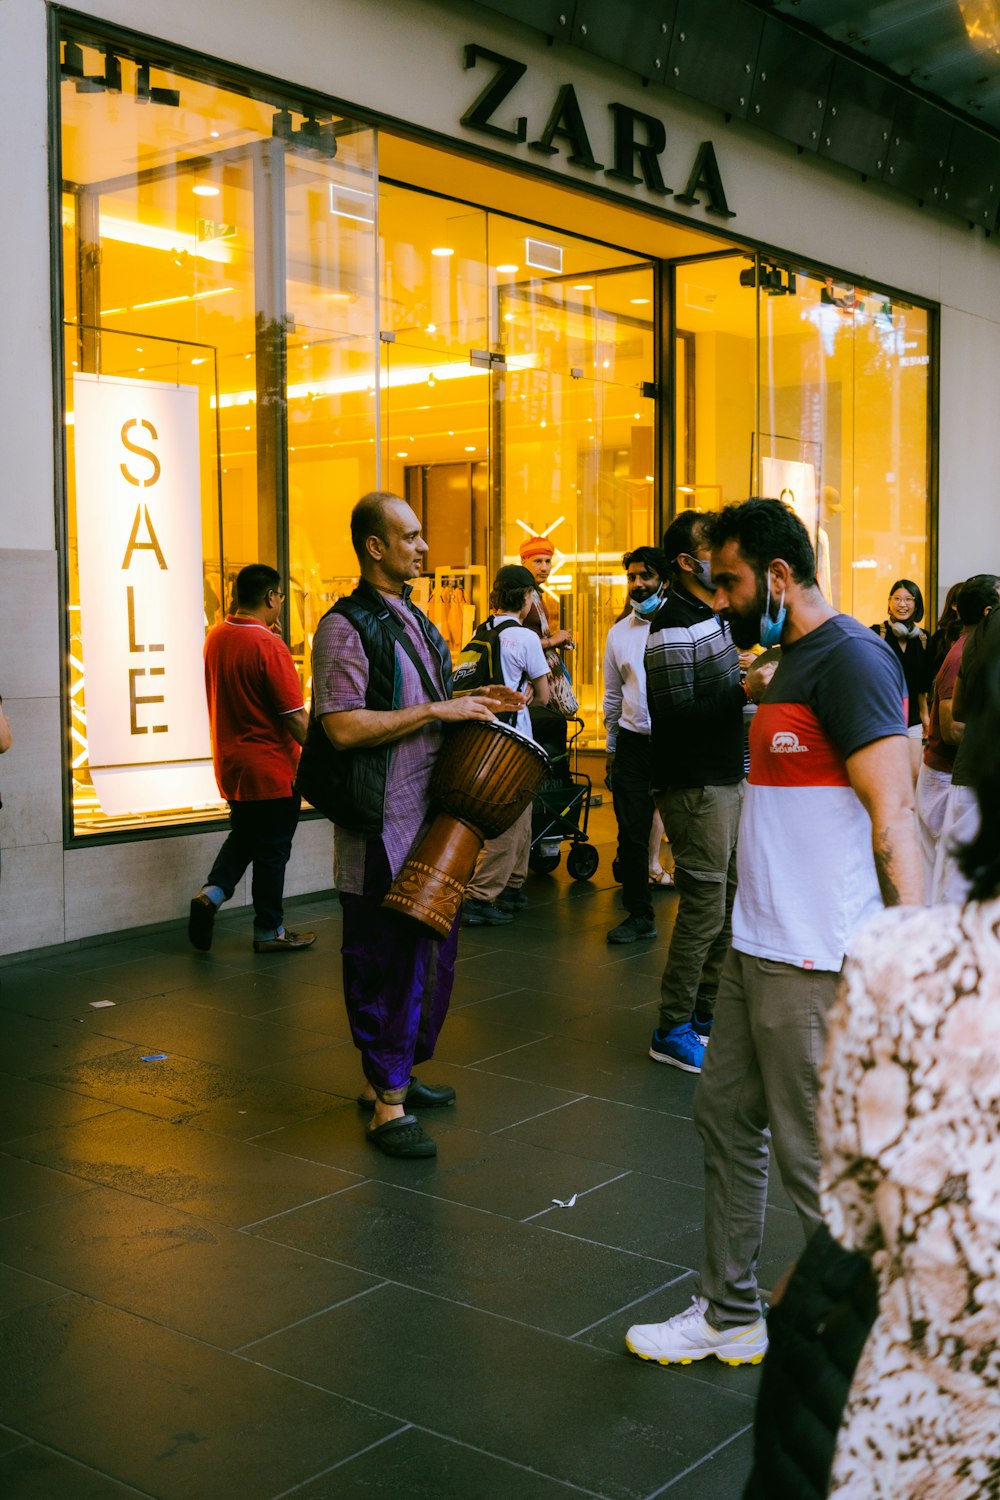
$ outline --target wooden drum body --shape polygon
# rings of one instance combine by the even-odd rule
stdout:
[[[453,926],[483,843],[507,831],[524,811],[541,784],[548,767],[548,757],[536,743],[496,720],[467,720],[448,730],[431,779],[430,796],[434,817],[428,829],[406,861],[382,905],[422,922],[436,938],[446,937]]]

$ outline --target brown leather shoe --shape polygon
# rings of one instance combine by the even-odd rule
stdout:
[[[316,934],[311,932],[299,933],[286,930],[280,937],[265,940],[253,939],[253,951],[258,954],[301,950],[310,947],[316,940]]]

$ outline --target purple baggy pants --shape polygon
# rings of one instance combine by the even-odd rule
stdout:
[[[369,842],[366,859],[364,894],[340,893],[343,915],[343,983],[346,1009],[355,1045],[361,1053],[364,1076],[384,1103],[403,1103],[414,1065],[431,1058],[450,1003],[460,925],[457,919],[448,937],[438,942],[416,923],[380,905],[392,882],[381,839]]]

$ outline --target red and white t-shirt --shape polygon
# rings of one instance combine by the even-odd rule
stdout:
[[[229,801],[259,801],[290,797],[298,762],[299,746],[282,721],[282,717],[304,707],[302,689],[290,652],[282,639],[259,621],[230,616],[210,631],[205,644],[205,675],[215,773],[221,793]]]
[[[883,906],[875,868],[870,817],[850,785],[845,761],[875,739],[907,734],[906,689],[898,660],[881,639],[848,615],[836,615],[786,648],[750,729],[750,769],[741,822],[738,852],[738,887],[733,915],[732,947],[748,954],[804,968],[839,971],[855,930]]]

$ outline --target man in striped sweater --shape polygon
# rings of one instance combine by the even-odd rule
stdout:
[[[729,942],[736,883],[736,847],[743,793],[743,707],[761,698],[774,665],[741,674],[737,651],[726,623],[713,611],[714,590],[703,515],[690,509],[678,515],[664,534],[663,549],[672,574],[670,594],[651,622],[645,654],[645,664],[652,739],[652,787],[674,857],[674,881],[680,897],[661,987],[660,1016],[648,1053],[653,1060],[694,1073],[701,1072],[703,1049],[711,1030],[716,991]]]

